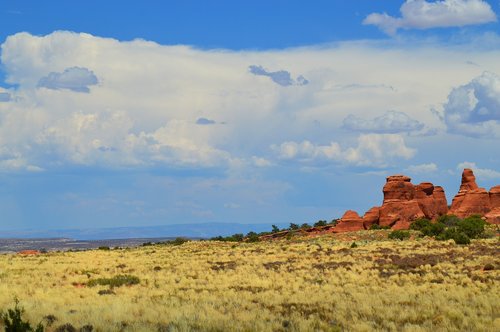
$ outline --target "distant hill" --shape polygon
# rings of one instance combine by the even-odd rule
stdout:
[[[134,227],[124,227],[93,229],[72,229],[50,230],[35,230],[31,229],[18,231],[0,231],[0,238],[68,238],[82,240],[121,239],[134,238],[148,238],[171,237],[208,238],[216,236],[228,236],[237,233],[247,233],[251,231],[260,232],[267,231],[271,231],[271,224],[246,224],[224,223],[200,223],[198,224],[178,224],[158,226]],[[287,224],[277,224],[278,227],[287,227]]]

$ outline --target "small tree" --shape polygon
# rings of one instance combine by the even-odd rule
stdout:
[[[0,315],[3,321],[5,326],[5,332],[43,332],[44,330],[43,326],[39,323],[35,329],[32,328],[29,322],[23,321],[22,316],[24,312],[23,308],[19,307],[19,303],[18,299],[15,299],[15,305],[14,309],[8,309],[7,313]]]
[[[280,231],[279,227],[277,227],[277,226],[273,224],[272,227],[272,233],[276,233]]]
[[[299,229],[299,225],[294,223],[290,223],[289,229],[292,230],[297,230]]]
[[[318,222],[314,223],[314,227],[319,227],[328,225],[326,224],[328,223],[324,220],[319,220]]]

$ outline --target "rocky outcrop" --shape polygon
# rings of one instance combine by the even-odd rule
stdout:
[[[490,203],[492,208],[485,216],[487,221],[494,224],[500,224],[500,185],[498,186],[492,187],[489,192]]]
[[[416,192],[415,194],[415,198],[420,208],[425,216],[430,219],[434,219],[441,215],[445,215],[448,209],[447,204],[445,193],[443,188],[439,186],[435,186],[429,182],[423,182],[415,187]]]
[[[481,215],[490,223],[500,224],[500,186],[492,187],[489,192],[477,185],[473,170],[465,169],[462,175],[462,182],[458,193],[454,198],[449,212],[444,189],[429,182],[424,182],[417,185],[413,185],[410,178],[404,175],[395,175],[387,177],[383,190],[384,197],[382,206],[370,208],[362,218],[354,211],[347,211],[336,226],[330,231],[334,232],[343,232],[369,229],[373,225],[388,226],[394,229],[408,229],[412,222],[419,218],[426,218],[434,220],[443,215],[452,214],[462,218],[475,214]]]
[[[365,229],[364,226],[363,218],[360,217],[357,212],[351,210],[347,210],[337,224],[333,229],[333,232],[346,232],[357,231]]]
[[[457,216],[460,218],[464,218],[476,214],[478,214],[484,217],[486,221],[497,224],[500,223],[500,186],[492,187],[489,192],[484,188],[481,188],[477,185],[475,177],[471,169],[464,169],[462,176],[462,182],[459,191],[453,200],[449,213]]]
[[[394,229],[407,229],[413,220],[425,217],[430,219],[434,219],[439,216],[447,213],[447,202],[444,191],[442,187],[436,186],[429,182],[425,182],[416,186],[411,183],[411,178],[404,175],[394,175],[387,177],[386,183],[383,188],[383,193],[384,197],[382,206],[370,208],[362,218],[354,211],[347,211],[341,219],[339,223],[333,230],[335,232],[341,232],[365,229],[369,229],[372,225],[377,224],[381,226],[388,226]]]
[[[371,209],[367,211],[363,217],[363,225],[365,229],[370,229],[371,225],[378,224],[380,217],[380,207],[372,207]]]
[[[382,206],[380,207],[379,220],[379,224],[382,226],[393,226],[397,229],[403,229],[409,227],[409,222],[411,221],[425,216],[420,207],[416,198],[416,188],[411,182],[411,178],[403,175],[396,175],[392,176],[389,176],[383,189],[384,198]]]

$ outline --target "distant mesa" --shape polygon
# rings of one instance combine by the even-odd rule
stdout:
[[[41,254],[41,252],[37,250],[23,250],[18,252],[18,255],[25,256],[35,256]]]
[[[386,226],[396,230],[401,229],[407,229],[414,220],[421,218],[426,218],[433,220],[443,215],[455,215],[461,219],[472,215],[479,214],[488,222],[494,224],[500,224],[500,185],[491,188],[489,192],[482,188],[478,187],[473,171],[469,169],[464,169],[460,188],[453,200],[449,210],[444,189],[429,182],[424,182],[417,185],[412,184],[410,178],[404,175],[395,175],[389,176],[383,189],[384,198],[381,206],[372,208],[365,213],[363,217],[359,216],[357,212],[350,210],[343,215],[338,224],[328,231],[336,233],[369,229],[374,225]]]

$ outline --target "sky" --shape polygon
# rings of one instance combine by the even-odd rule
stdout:
[[[0,1],[0,230],[92,228],[123,226],[148,226],[189,223],[299,223],[338,218],[349,208],[361,213],[382,202],[382,187],[388,174],[407,174],[416,184],[427,180],[444,187],[449,203],[458,190],[462,168],[473,168],[480,186],[487,189],[500,183],[500,0],[467,0],[247,1],[77,1]]]

